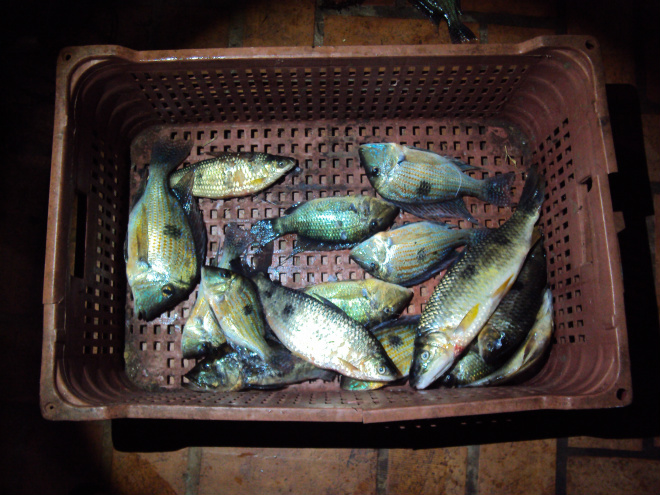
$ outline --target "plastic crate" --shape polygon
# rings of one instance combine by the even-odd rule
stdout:
[[[44,329],[41,392],[42,413],[48,419],[159,418],[379,422],[544,409],[576,409],[624,406],[632,401],[620,261],[607,176],[616,170],[598,46],[591,37],[542,37],[515,45],[284,48],[138,52],[111,45],[63,49],[59,59],[44,291]],[[394,141],[452,155],[494,172],[516,171],[515,200],[520,193],[524,171],[535,163],[548,181],[540,222],[546,235],[549,279],[554,296],[555,342],[542,372],[524,384],[492,388],[415,390],[406,385],[361,392],[342,392],[336,382],[304,384],[275,390],[207,394],[184,389],[181,376],[195,363],[181,359],[181,329],[196,296],[149,324],[134,318],[122,254],[132,193],[144,175],[152,141],[159,135],[189,139],[195,143],[190,161],[202,159],[206,150],[266,151],[298,157],[300,170],[257,196],[224,201],[200,200],[209,236],[208,257],[213,256],[228,221],[250,224],[259,219],[276,216],[294,202],[349,193],[375,195],[358,161],[357,146],[366,142]],[[348,259],[348,251],[303,253],[283,263],[276,274],[286,286],[299,287],[332,279],[361,279],[365,273]],[[512,208],[498,208],[470,198],[468,207],[484,226],[497,226],[511,216]],[[407,313],[419,313],[437,282],[438,277],[418,286]],[[275,263],[290,253],[294,235],[275,241]],[[402,213],[397,223],[414,219]]]

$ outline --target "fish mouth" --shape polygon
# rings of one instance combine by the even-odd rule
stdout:
[[[452,353],[445,352],[440,355],[436,356],[431,365],[427,365],[422,371],[420,366],[412,367],[411,369],[409,381],[411,386],[419,390],[427,388],[438,379],[450,368],[454,360]]]

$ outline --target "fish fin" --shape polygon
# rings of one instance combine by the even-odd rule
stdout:
[[[471,42],[477,39],[473,32],[461,21],[458,19],[453,19],[447,18],[449,32],[451,40],[453,44],[458,44]]]
[[[414,204],[388,200],[389,202],[414,215],[421,218],[431,220],[438,220],[442,218],[460,218],[465,219],[473,223],[478,224],[478,220],[471,215],[461,197],[451,200],[438,203]]]
[[[123,245],[124,262],[127,263],[128,263],[128,234],[125,239],[124,246]]]
[[[459,159],[449,156],[444,156],[449,162],[458,168],[463,172],[473,171],[474,170],[485,170],[481,167],[475,166],[476,165],[471,165]]]
[[[463,172],[474,170],[484,170],[480,167],[474,166],[454,157],[446,155],[442,155],[436,152],[416,147],[406,147],[407,152],[405,155],[405,160],[412,162],[428,162],[431,167],[437,163],[430,160],[430,157],[437,157],[437,162],[440,163],[447,161],[458,168]],[[421,152],[421,156],[417,154]]]
[[[472,307],[457,326],[454,331],[458,333],[463,333],[467,331],[467,330],[471,325],[479,314],[480,304],[476,304],[476,305]]]
[[[511,275],[495,290],[492,297],[501,299],[509,290],[515,281],[514,275]]]
[[[483,187],[479,199],[497,206],[509,206],[511,203],[511,187],[515,178],[514,172],[509,172],[511,173],[501,174],[487,178],[483,180]]]
[[[317,294],[307,294],[314,297],[319,301],[328,306],[340,312],[345,315],[347,314],[339,307],[334,303],[326,298]]]
[[[388,320],[381,323],[371,328],[371,333],[376,334],[386,329],[394,326],[405,325],[418,325],[421,315],[406,315],[392,320]]]
[[[194,169],[185,174],[177,184],[171,189],[183,209],[192,233],[199,267],[204,263],[206,252],[207,236],[202,214],[198,206],[197,200],[193,197],[192,192],[194,186],[195,176]]]
[[[532,212],[538,210],[542,204],[544,199],[545,182],[543,177],[533,165],[528,171],[526,180],[518,204],[516,211],[520,210],[527,212]]]
[[[147,181],[143,179],[140,183],[137,191],[133,197],[131,201],[131,205],[136,205],[140,200],[144,194],[144,193],[146,189]]]
[[[227,155],[231,155],[235,153],[224,151],[207,151],[203,154],[216,158],[223,158],[227,156]]]
[[[276,233],[274,229],[276,218],[274,219],[268,219],[260,220],[251,227],[250,232],[254,237],[254,243],[263,247],[270,242],[278,238],[281,234]]]
[[[295,212],[303,203],[303,201],[301,201],[293,205],[286,209],[283,213],[283,215],[289,215]]]
[[[543,234],[539,227],[535,227],[532,232],[531,244],[530,245],[532,248],[535,247],[538,242],[542,239],[543,239]],[[531,247],[530,250],[531,252]]]
[[[240,259],[241,254],[247,250],[254,241],[254,237],[251,232],[240,228],[237,222],[231,222],[226,226],[225,233],[225,237],[222,248],[218,247],[218,251],[216,255],[216,267],[231,269],[235,261]]]
[[[273,243],[270,243],[255,252],[252,258],[252,265],[250,269],[250,273],[267,273],[269,268],[272,264],[274,249]]]
[[[347,368],[351,371],[356,372],[360,372],[360,369],[355,366],[351,363],[343,359],[338,357],[337,359]]]
[[[307,237],[298,235],[295,246],[292,253],[289,257],[304,251],[324,251],[350,249],[358,244],[354,242],[335,242],[314,240]]]
[[[454,249],[451,249],[449,253],[441,258],[438,264],[431,267],[427,270],[404,282],[400,283],[403,287],[411,287],[421,283],[433,277],[442,271],[447,269],[457,261],[463,255]]]
[[[164,168],[168,173],[172,171],[189,156],[194,143],[190,140],[173,140],[162,138],[156,141],[153,145],[151,154],[150,167]]]

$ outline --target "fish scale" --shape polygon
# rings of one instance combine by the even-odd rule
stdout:
[[[390,381],[399,375],[387,356],[382,346],[372,334],[341,311],[301,292],[275,284],[261,273],[252,278],[257,286],[265,317],[270,327],[278,338],[291,352],[319,367],[333,370],[351,377],[377,381]]]
[[[514,282],[531,247],[534,228],[543,199],[544,184],[542,178],[534,169],[530,169],[518,207],[510,219],[497,229],[484,230],[482,235],[467,248],[458,262],[449,269],[434,290],[421,316],[415,344],[415,354],[411,376],[411,384],[417,388],[426,388],[443,374],[476,336]]]

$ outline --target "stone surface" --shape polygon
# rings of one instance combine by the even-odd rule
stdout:
[[[643,439],[608,439],[583,436],[585,437],[575,437],[569,438],[568,445],[569,447],[582,448],[593,448],[617,450],[622,450],[641,451],[643,447]]]
[[[660,492],[660,471],[657,460],[636,459],[581,457],[569,457],[567,471],[567,495],[626,495],[630,494],[641,495],[654,495]]]
[[[387,495],[421,495],[442,493],[448,495],[461,495],[465,493],[467,453],[467,447],[458,447],[454,448],[411,450],[407,449],[393,449],[389,450],[388,474],[387,479]]]
[[[489,444],[481,446],[479,458],[479,470],[478,479],[479,493],[484,495],[533,493],[550,495],[555,493],[556,463],[556,439],[525,441],[510,443]]]
[[[199,495],[216,494],[221,486],[223,495],[254,493],[274,494],[293,493],[340,495],[356,494],[367,495],[376,493],[376,451],[369,449],[303,449],[281,448],[218,448],[204,448],[201,465]]]

